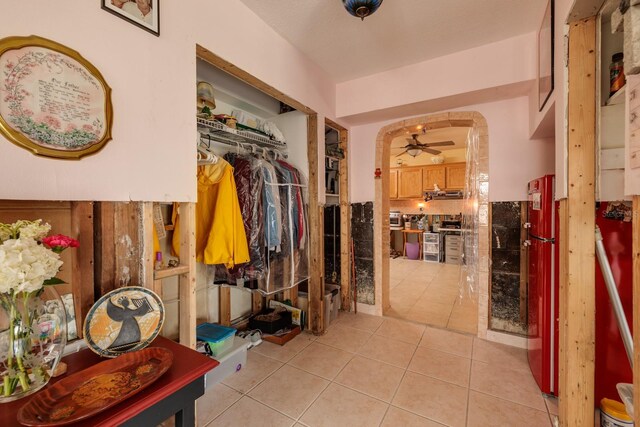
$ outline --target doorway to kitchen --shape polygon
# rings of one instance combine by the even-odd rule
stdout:
[[[384,315],[460,331],[484,337],[487,329],[488,287],[488,232],[487,224],[488,182],[488,133],[485,120],[478,112],[456,112],[409,119],[382,128],[377,139],[376,166],[381,168],[382,179],[377,181],[374,219],[380,226],[375,228],[379,233],[375,264],[381,266],[376,272],[376,288],[380,293]],[[475,187],[472,193],[469,182]],[[473,147],[467,149],[470,140]]]
[[[460,280],[462,256],[462,217],[467,155],[467,144],[471,128],[467,126],[428,129],[423,125],[407,128],[404,133],[391,140],[389,163],[390,171],[389,211],[390,225],[390,261],[389,298],[391,306],[386,315],[475,334],[477,330],[477,300],[470,298],[460,299]]]

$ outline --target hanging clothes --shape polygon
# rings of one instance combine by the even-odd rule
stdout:
[[[264,181],[263,194],[263,204],[265,212],[264,224],[264,228],[266,236],[266,246],[275,251],[280,253],[282,238],[282,210],[279,190],[277,185],[278,181],[274,166],[265,160],[261,159],[256,159],[261,170]]]
[[[233,168],[226,160],[218,159],[217,163],[198,167],[197,177],[198,187],[198,197],[196,207],[196,261],[208,264],[223,264],[228,268],[232,268],[238,264],[247,263],[250,259],[245,229],[239,204],[236,186],[233,174]],[[180,219],[176,217],[172,244],[174,253],[179,256]]]

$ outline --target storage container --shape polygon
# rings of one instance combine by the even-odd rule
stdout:
[[[632,418],[627,413],[623,403],[610,399],[605,398],[601,400],[601,408],[600,423],[601,427],[630,427],[634,425]]]
[[[330,323],[337,318],[341,305],[340,285],[325,285],[324,304],[324,329],[326,330]],[[299,291],[298,296],[298,303],[297,307],[305,311],[308,311],[308,293],[306,292]],[[308,324],[304,326],[308,329]],[[308,315],[307,317],[307,323],[308,321]]]
[[[273,334],[283,329],[290,328],[292,325],[292,317],[291,312],[284,310],[279,313],[279,318],[272,321],[263,320],[259,320],[257,316],[274,313],[275,309],[266,309],[256,315],[252,316],[249,320],[249,329],[258,329],[265,334]]]
[[[208,388],[222,381],[229,376],[241,370],[246,365],[247,357],[247,350],[250,342],[247,338],[236,337],[231,348],[215,358],[220,364],[220,365],[209,372],[205,376],[205,388]]]
[[[211,323],[204,323],[196,327],[196,338],[201,341],[204,341],[209,348],[211,354],[214,358],[228,350],[233,346],[236,329]]]
[[[419,259],[420,255],[420,245],[421,244],[417,243],[406,242],[405,245],[405,251],[408,259],[415,260]]]

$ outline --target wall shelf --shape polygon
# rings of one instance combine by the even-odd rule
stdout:
[[[246,144],[257,145],[266,148],[286,149],[287,144],[273,140],[268,137],[250,131],[244,130],[233,129],[218,121],[197,117],[197,123],[202,136],[209,137],[213,140],[227,144],[233,145],[242,144]]]

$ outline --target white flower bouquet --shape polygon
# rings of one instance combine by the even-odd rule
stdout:
[[[7,319],[6,328],[0,327],[0,402],[12,400],[17,396],[21,397],[43,387],[49,380],[49,370],[53,368],[59,359],[59,354],[56,360],[46,360],[45,354],[52,354],[52,347],[61,343],[63,348],[66,337],[61,337],[60,328],[65,326],[67,319],[55,319],[43,316],[41,296],[45,291],[45,286],[65,283],[56,277],[62,265],[59,254],[66,248],[79,246],[77,240],[61,235],[46,237],[52,227],[40,220],[34,221],[21,220],[11,224],[0,223],[0,316]]]

